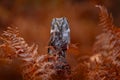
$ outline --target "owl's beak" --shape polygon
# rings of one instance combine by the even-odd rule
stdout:
[[[55,32],[59,32],[59,30],[57,26],[55,26],[55,30],[54,28]]]

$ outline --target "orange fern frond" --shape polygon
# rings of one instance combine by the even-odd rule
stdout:
[[[119,36],[120,33],[119,28],[116,27],[113,23],[113,19],[111,15],[109,15],[107,9],[103,6],[99,5],[95,5],[100,9],[100,26],[104,27],[103,28],[103,32],[99,35],[97,36],[97,40],[94,45],[94,52],[96,53],[100,53],[100,54],[104,53],[102,54],[106,53],[104,54],[109,53],[116,53],[120,51],[118,51],[115,52],[114,50],[118,47],[119,47],[118,44],[120,44],[119,42],[120,38],[120,34]]]
[[[108,56],[101,55],[99,59],[101,61],[99,62],[90,62],[90,65],[88,69],[88,75],[87,80],[108,80],[112,79],[119,80],[120,76],[117,75],[120,75],[120,70],[119,72],[120,64],[120,60],[118,59],[117,61],[117,57],[115,54],[114,57],[111,53],[110,55],[106,55]],[[119,52],[119,56],[120,58],[120,54]]]
[[[21,66],[23,78],[25,80],[35,80],[39,79],[46,80],[53,80],[54,76],[58,77],[60,78],[56,80],[59,80],[64,79],[64,80],[68,79],[68,73],[70,69],[70,68],[65,59],[64,58],[62,59],[61,57],[62,61],[64,62],[61,62],[61,60],[59,60],[57,55],[52,55],[52,56],[45,54],[47,55],[39,55],[37,49],[38,51],[38,45],[32,44],[34,45],[29,46],[24,39],[24,38],[21,37],[18,29],[16,27],[15,29],[10,27],[8,27],[8,29],[2,34],[1,38],[3,41],[4,42],[2,46],[1,47],[4,51],[4,53],[8,53],[3,57],[6,58],[7,58],[11,60],[17,59],[16,58],[21,60],[22,62]],[[49,62],[48,59],[49,59],[53,60]],[[61,74],[62,74],[62,77],[58,76]],[[53,47],[48,47],[51,48]]]
[[[96,41],[94,46],[93,48],[95,53],[100,54],[99,57],[99,61],[96,61],[96,60],[92,62],[90,62],[90,65],[88,71],[88,76],[87,80],[108,80],[112,79],[119,80],[120,76],[117,75],[120,75],[120,70],[119,72],[120,64],[120,45],[119,47],[120,43],[120,33],[119,28],[118,28],[113,24],[113,20],[112,16],[108,13],[106,8],[105,7],[100,5],[97,5],[95,6],[100,8],[100,19],[101,25],[99,25],[103,27],[103,30],[101,34],[97,36],[97,41]]]
[[[104,29],[109,29],[107,30],[112,29],[114,29],[112,28],[116,26],[113,24],[113,20],[112,15],[110,15],[105,7],[100,5],[96,5],[96,8],[97,6],[100,10],[100,15],[99,13],[100,17],[100,26],[104,27]]]

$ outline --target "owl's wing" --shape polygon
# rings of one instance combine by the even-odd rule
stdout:
[[[65,16],[64,19],[65,26],[67,27],[67,30],[65,31],[67,34],[67,41],[69,45],[70,43],[70,28],[67,20]]]
[[[53,43],[54,37],[52,32],[49,40],[49,44],[47,45],[51,46]]]
[[[49,40],[48,47],[53,46],[53,34],[52,32]],[[49,47],[48,50],[48,54],[52,54],[52,51]]]
[[[55,18],[52,19],[52,20],[50,32],[50,37],[49,42],[49,46],[52,44],[54,36],[53,33],[54,35],[54,30]]]

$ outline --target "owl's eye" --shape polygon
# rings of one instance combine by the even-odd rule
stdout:
[[[56,29],[54,28],[57,27],[57,24],[55,24],[52,26],[52,30]]]
[[[67,30],[68,28],[66,24],[63,24],[63,30]]]

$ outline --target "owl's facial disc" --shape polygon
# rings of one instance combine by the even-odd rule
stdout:
[[[63,24],[63,18],[56,18],[56,22],[60,28]]]

